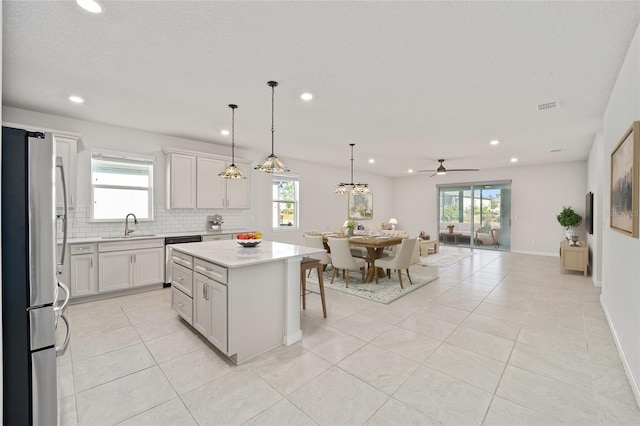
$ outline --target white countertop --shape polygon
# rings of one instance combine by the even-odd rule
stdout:
[[[325,250],[321,249],[263,240],[258,246],[251,248],[245,248],[238,244],[237,240],[221,240],[207,242],[185,243],[174,246],[173,250],[177,251],[229,268],[235,268],[287,259],[287,258],[300,257],[325,252]]]
[[[178,232],[150,234],[146,235],[145,233],[139,234],[133,233],[134,237],[114,236],[99,236],[76,238],[72,238],[67,241],[68,244],[76,244],[101,242],[122,241],[131,241],[147,239],[151,239],[183,236],[200,235],[204,236],[215,235],[224,235],[251,232],[256,232],[245,229],[224,229],[220,230],[207,230],[185,231]],[[62,244],[62,240],[58,240],[57,243]]]

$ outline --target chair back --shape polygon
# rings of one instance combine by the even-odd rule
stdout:
[[[501,229],[499,228],[493,228],[495,229],[491,229],[491,233],[494,245],[500,245],[501,231]]]
[[[314,248],[325,249],[323,242],[323,237],[319,235],[303,235],[305,243],[305,246]],[[308,257],[319,260],[321,264],[326,265],[331,263],[331,257],[326,253],[321,253],[310,255]]]
[[[407,238],[402,241],[398,250],[398,254],[395,259],[396,261],[396,269],[408,269],[411,264],[412,264],[412,260],[416,246],[417,242],[417,238]]]
[[[351,254],[348,238],[340,238],[328,237],[328,242],[331,252],[331,262],[334,268],[341,269],[356,269],[357,265],[356,262]]]

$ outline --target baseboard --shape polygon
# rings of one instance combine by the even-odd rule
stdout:
[[[615,328],[612,323],[601,295],[600,298],[600,303],[602,307],[614,340],[619,355],[623,365],[626,375],[628,379],[636,400],[637,405],[640,407],[640,388],[633,374],[623,350],[617,335]]]
[[[526,254],[531,255],[546,256],[559,257],[559,252],[539,252],[535,251],[519,250],[511,250],[511,253]]]

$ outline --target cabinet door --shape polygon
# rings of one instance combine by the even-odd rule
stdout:
[[[129,288],[133,286],[133,253],[130,251],[118,251],[114,252],[99,253],[99,277],[98,286],[100,292],[112,291]]]
[[[169,204],[169,208],[196,208],[196,157],[188,155],[178,154],[169,154],[170,169],[168,174],[169,178],[168,188],[170,188],[168,196]]]
[[[207,336],[210,341],[223,352],[227,354],[227,288],[226,286],[211,280],[209,280],[208,296],[211,312],[211,319],[210,332]]]
[[[250,207],[250,177],[251,169],[250,165],[244,164],[236,164],[238,168],[247,179],[226,179],[226,196],[227,200],[226,207],[235,209],[248,208]]]
[[[152,249],[133,250],[134,262],[134,278],[133,280],[134,286],[139,286],[162,283],[164,282],[164,252],[163,248],[152,248]]]
[[[58,135],[54,135],[56,150],[56,156],[62,157],[66,181],[67,197],[68,206],[70,207],[74,206],[75,200],[76,174],[75,174],[77,159],[77,138]],[[60,211],[64,205],[62,188],[59,179],[59,175],[56,173],[56,206]]]
[[[225,189],[225,180],[217,175],[227,166],[224,161],[208,158],[198,157],[197,160],[197,208],[225,208],[224,202],[225,196],[224,187]]]
[[[84,255],[77,255],[71,256],[70,265],[70,271],[71,275],[70,280],[70,287],[71,297],[75,297],[96,294],[97,292],[97,254],[86,254]]]
[[[207,299],[208,279],[198,274],[194,274],[193,313],[193,327],[206,337],[210,336],[211,311],[209,303]]]

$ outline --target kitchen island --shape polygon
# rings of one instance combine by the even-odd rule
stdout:
[[[239,245],[237,240],[216,241],[180,244],[173,249],[172,264],[173,272],[172,287],[172,306],[184,319],[234,362],[238,364],[279,345],[290,345],[302,339],[300,325],[300,262],[303,256],[323,252],[319,249],[263,240],[257,247],[246,248]]]

